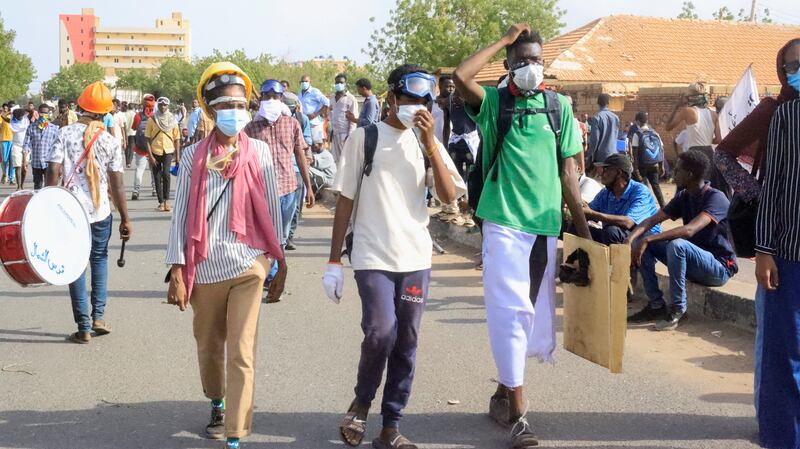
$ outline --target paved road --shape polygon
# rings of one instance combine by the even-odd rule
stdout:
[[[66,288],[20,288],[0,274],[0,448],[214,448],[220,445],[197,437],[207,418],[207,404],[201,392],[191,329],[191,312],[182,313],[164,303],[163,258],[169,215],[154,211],[155,201],[149,197],[130,205],[135,235],[127,250],[127,266],[122,270],[113,263],[120,249],[116,240],[111,248],[108,318],[115,331],[84,346],[66,343],[63,337],[74,330]],[[630,329],[626,343],[625,374],[615,375],[560,349],[555,366],[531,364],[527,371],[530,418],[546,448],[752,448],[756,430],[750,396],[752,335],[720,324],[695,319],[675,333],[656,333],[643,329]],[[338,420],[351,399],[360,340],[360,306],[352,279],[348,274],[342,304],[337,306],[324,297],[319,281],[327,257],[331,215],[321,206],[308,211],[301,225],[298,250],[291,253],[287,296],[282,303],[261,308],[254,433],[245,447],[308,449],[343,447],[336,439]],[[449,244],[449,255],[436,256],[431,296],[423,322],[415,388],[402,429],[427,449],[464,448],[496,449],[505,447],[506,432],[493,426],[485,414],[495,372],[488,344],[479,273],[473,269],[472,251]],[[379,419],[369,421],[368,442],[377,432]]]

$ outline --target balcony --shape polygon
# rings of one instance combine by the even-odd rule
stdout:
[[[137,38],[139,39],[110,38],[112,39],[102,37],[95,33],[95,45],[98,46],[113,44],[118,45],[137,45],[135,46],[154,45],[180,47],[184,47],[187,41],[177,40],[156,40]]]
[[[183,53],[174,53],[167,51],[136,51],[120,49],[102,50],[99,49],[95,51],[95,56],[100,56],[124,58],[135,58],[152,57],[165,58],[175,56],[182,57]]]
[[[103,67],[111,67],[115,69],[154,69],[160,66],[156,63],[134,63],[122,61],[118,63],[102,61],[98,61],[98,64]]]

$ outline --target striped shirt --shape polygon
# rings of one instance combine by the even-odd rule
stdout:
[[[235,278],[250,268],[258,256],[265,251],[253,248],[238,241],[237,237],[230,229],[228,211],[231,205],[232,187],[225,189],[227,181],[217,172],[209,171],[207,181],[207,210],[210,211],[217,199],[223,194],[216,209],[208,221],[208,258],[197,265],[195,283],[202,284],[216,283]],[[192,172],[192,161],[197,144],[185,148],[182,152],[177,184],[176,195],[166,256],[166,264],[185,265],[186,221],[188,212],[189,191]],[[282,238],[282,224],[275,170],[269,146],[264,142],[250,138],[251,148],[257,153],[263,169],[268,207],[279,242]]]
[[[761,193],[756,224],[756,251],[763,253],[773,255],[795,262],[800,262],[800,100],[794,100],[780,105],[774,114],[770,126],[767,143],[767,167]]]

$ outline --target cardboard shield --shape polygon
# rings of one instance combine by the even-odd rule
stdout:
[[[626,245],[616,245],[606,246],[565,232],[563,254],[565,259],[577,249],[583,249],[589,256],[589,286],[581,287],[570,284],[562,284],[563,296],[563,311],[564,345],[565,349],[581,357],[607,368],[613,373],[621,373],[625,336],[627,328],[627,290],[630,280],[630,247]]]

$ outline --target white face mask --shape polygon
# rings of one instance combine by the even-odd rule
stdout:
[[[274,99],[266,100],[260,102],[260,106],[258,114],[266,119],[270,122],[275,122],[280,116],[283,110],[283,104],[281,101]]]
[[[544,67],[542,64],[528,64],[511,72],[511,77],[515,85],[524,91],[532,91],[538,88],[543,81],[544,77],[543,71]]]
[[[402,105],[398,107],[397,117],[406,128],[411,128],[415,127],[414,121],[417,111],[426,109],[425,105]]]

